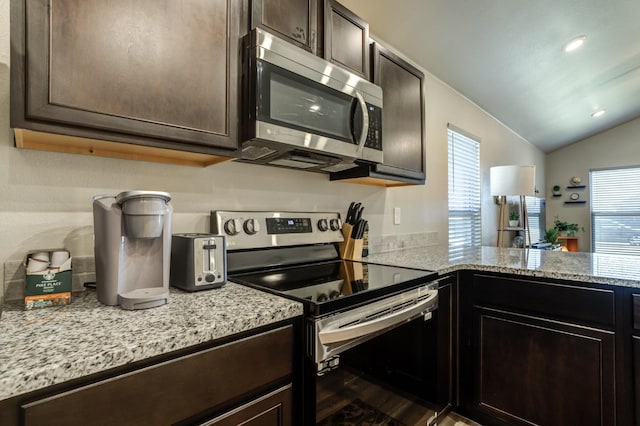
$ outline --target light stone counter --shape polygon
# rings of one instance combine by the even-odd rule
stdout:
[[[75,295],[70,306],[24,311],[20,303],[6,303],[0,321],[0,400],[62,382],[241,332],[302,315],[303,304],[228,282],[223,288],[193,293],[172,289],[168,304],[147,310],[127,311],[117,307],[109,307],[98,302],[95,291],[89,291]]]
[[[302,315],[302,304],[232,283],[221,289],[192,293],[172,289],[170,303],[161,307],[138,311],[126,311],[116,307],[107,307],[98,302],[94,291],[79,293],[68,307],[24,311],[18,302],[5,303],[0,322],[0,400],[108,369]],[[640,287],[640,258],[629,256],[617,256],[509,248],[481,247],[451,253],[446,246],[428,246],[374,254],[363,260],[369,262],[436,271],[442,274],[466,269],[632,287]]]
[[[369,255],[365,260],[369,262],[437,271],[441,274],[467,269],[549,278],[632,287],[640,287],[640,257],[632,256],[606,255],[576,252],[565,252],[528,249],[487,247],[467,248],[459,251],[452,251],[446,246],[429,246],[394,251]]]

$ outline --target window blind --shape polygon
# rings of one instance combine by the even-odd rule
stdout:
[[[464,247],[481,245],[480,157],[480,145],[478,141],[449,128],[448,133],[448,213],[449,243],[450,253],[461,251]]]
[[[528,218],[531,240],[533,243],[541,241],[545,238],[545,223],[544,216],[546,208],[544,199],[531,196],[526,196],[525,199],[527,207]]]
[[[592,249],[594,253],[631,255],[640,256],[640,167],[594,170],[590,172],[592,244]]]

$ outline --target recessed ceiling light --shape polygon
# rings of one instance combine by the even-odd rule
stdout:
[[[594,118],[600,117],[606,113],[606,110],[605,109],[601,109],[597,111],[596,111],[590,115]]]
[[[579,48],[584,42],[586,38],[584,34],[573,39],[566,44],[564,45],[563,50],[566,52],[570,52],[575,50]]]

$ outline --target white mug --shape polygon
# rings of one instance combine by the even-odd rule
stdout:
[[[38,253],[33,253],[30,257],[37,260],[48,263],[50,261],[49,254],[48,252],[36,252]]]
[[[66,251],[53,251],[51,257],[51,266],[54,267],[59,267],[65,262],[69,259],[69,253]]]
[[[27,267],[27,271],[31,273],[44,271],[44,270],[48,268],[49,264],[49,262],[48,261],[44,261],[37,258],[32,257],[28,259]]]

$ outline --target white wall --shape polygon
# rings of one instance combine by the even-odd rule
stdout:
[[[547,175],[546,179],[547,197],[547,227],[551,227],[555,216],[558,216],[560,220],[578,224],[585,229],[585,233],[579,233],[579,251],[591,251],[590,244],[590,231],[589,170],[594,169],[631,166],[640,166],[640,119],[636,119],[611,129],[550,153],[546,157]],[[565,189],[573,176],[578,176],[587,187],[583,190],[572,191]],[[580,194],[580,199],[586,200],[587,204],[564,204],[571,192],[576,192]],[[551,197],[551,190],[554,185],[561,185],[562,196],[557,198]]]
[[[488,194],[488,168],[493,165],[514,164],[536,164],[538,173],[538,188],[544,181],[544,154],[539,151],[450,88],[431,76],[426,79],[426,114],[427,184],[423,186],[387,189],[350,184],[330,182],[325,175],[236,163],[227,163],[202,169],[198,168],[14,149],[9,120],[9,0],[0,0],[0,263],[22,258],[26,250],[65,246],[76,256],[93,254],[91,200],[92,195],[135,189],[149,189],[167,191],[173,195],[174,217],[174,232],[208,232],[208,216],[211,209],[267,209],[344,211],[352,199],[366,204],[365,216],[369,219],[372,236],[405,234],[421,232],[438,232],[441,242],[447,242],[447,148],[446,125],[450,122],[482,138],[481,154],[483,173],[483,209],[484,244],[495,244],[496,209]],[[391,213],[394,206],[402,208],[402,224],[393,226]],[[402,28],[402,22],[390,25],[395,28]]]

